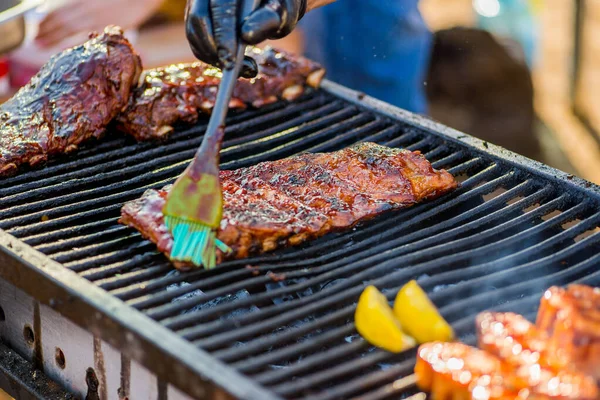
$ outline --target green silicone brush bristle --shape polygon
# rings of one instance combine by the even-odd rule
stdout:
[[[190,221],[179,217],[165,216],[164,220],[167,227],[173,236],[173,246],[170,257],[177,261],[190,262],[197,266],[203,265],[205,269],[213,269],[216,265],[216,247],[224,253],[228,253],[232,251],[226,244],[216,238],[216,232],[210,227],[203,224]]]

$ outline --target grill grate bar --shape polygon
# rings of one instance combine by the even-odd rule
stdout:
[[[110,201],[108,196],[98,196],[106,191],[119,193],[128,188],[138,188],[144,182],[149,181],[156,182],[157,178],[164,180],[173,178],[179,175],[195,154],[195,149],[199,144],[202,138],[195,138],[181,144],[188,144],[182,151],[160,157],[146,158],[146,162],[138,163],[133,166],[119,169],[109,173],[103,173],[84,179],[64,181],[57,185],[15,194],[3,199],[3,205],[8,206],[15,204],[19,205],[0,211],[0,216],[3,220],[1,226],[6,229],[12,225],[30,222],[22,219],[24,215],[33,213],[37,210],[41,210],[50,216],[61,215],[58,210],[54,210],[57,206],[66,205],[72,207],[86,203],[79,200],[86,199]],[[352,118],[347,118],[357,111],[349,107],[340,114],[327,115],[316,121],[325,120],[324,125],[333,121],[345,121],[340,123],[342,129],[348,124],[355,122],[354,118],[367,119],[364,113]],[[305,135],[304,139],[318,140],[321,136],[335,134],[337,126],[333,126],[320,131],[315,134]],[[228,152],[235,151],[235,147],[228,147],[226,141],[221,156],[224,162],[224,168],[228,165]],[[290,136],[295,136],[311,128],[317,122],[311,122],[304,125]],[[57,191],[71,193],[46,199],[48,195]],[[21,203],[34,199],[43,199],[32,203]],[[171,166],[157,169],[159,165],[166,164]],[[240,161],[232,161],[233,165]],[[155,182],[151,187],[157,187]],[[122,199],[112,199],[117,202]],[[39,213],[33,215],[39,218]],[[93,189],[87,189],[87,188],[97,186]],[[268,146],[264,143],[259,145]],[[335,106],[331,105],[324,108]]]
[[[370,400],[393,399],[406,396],[406,394],[412,394],[409,398],[407,396],[406,400],[427,400],[427,395],[421,392],[414,393],[416,386],[416,378],[414,375],[410,375],[403,378],[394,380],[393,383],[388,384],[371,392],[355,398],[355,400]],[[326,396],[319,396],[315,399],[323,400],[334,397]],[[327,394],[332,393],[331,389]],[[336,396],[339,392],[335,392]],[[369,379],[365,379],[366,382]]]
[[[238,355],[242,356],[247,353],[251,351],[255,352],[260,350],[264,350],[270,346],[275,344],[276,338],[272,337],[255,345],[251,344],[246,345],[243,349],[237,349],[237,351],[232,350],[224,352],[223,357],[229,361],[232,361],[228,357],[233,357]],[[311,287],[309,282],[298,288],[290,287],[284,292],[278,293],[277,295],[282,296],[296,292],[300,292],[306,288],[306,286]],[[237,307],[246,306],[252,303],[244,302],[246,303],[238,303]],[[452,232],[448,232],[448,236],[452,236]],[[272,296],[276,295],[274,292]],[[235,305],[230,308],[236,307]],[[179,292],[178,295],[182,295]],[[489,218],[490,220],[493,218]]]
[[[156,246],[149,242],[141,240],[141,235],[137,234],[132,234],[130,241],[133,243],[121,250],[116,250],[103,254],[87,258],[86,264],[82,266],[76,261],[65,264],[66,267],[76,272],[82,272],[87,270],[87,268],[94,267],[100,268],[102,266],[107,264],[116,263],[124,259],[136,257],[134,256],[156,250]],[[134,240],[137,236],[138,240]]]
[[[8,229],[0,227],[12,235],[21,238],[32,236],[37,236],[45,232],[55,230],[59,230],[66,225],[90,224],[90,221],[95,222],[103,221],[109,217],[113,216],[120,211],[121,204],[113,204],[111,205],[102,207],[89,211],[48,220],[49,221],[42,221],[43,217],[48,215],[39,212],[39,219],[31,218],[33,220],[30,225],[20,226],[16,226]],[[36,220],[43,222],[35,222]]]
[[[421,286],[428,292],[430,297],[438,306],[442,306],[441,310],[446,318],[459,318],[469,307],[473,302],[472,297],[483,291],[481,287],[486,285],[490,287],[503,284],[511,276],[528,273],[535,277],[531,272],[535,269],[539,271],[553,267],[556,263],[555,257],[551,255],[523,265],[516,264],[511,268],[502,267],[502,263],[497,264],[493,270],[484,265],[470,267],[479,271],[479,273],[471,275],[465,270],[452,271],[440,274],[440,279],[432,278],[419,279]],[[243,349],[243,353],[238,356],[230,350],[213,353],[224,361],[231,362],[237,360],[242,360],[233,364],[242,372],[249,373],[260,370],[267,363],[271,363],[280,356],[279,350],[272,351],[261,357],[256,355],[266,346],[270,346],[293,339],[293,334],[302,335],[317,329],[310,324],[306,324],[296,330],[280,335],[278,343],[274,335],[248,343]],[[590,245],[597,245],[600,241],[600,234],[586,239],[587,242],[580,242],[558,252],[555,256],[561,259],[580,254],[582,249]],[[351,317],[353,306],[333,313],[323,318],[321,326],[332,326]],[[461,312],[456,312],[456,316],[452,316],[452,308],[442,305],[452,303],[465,303],[454,307],[458,310],[462,308]],[[392,300],[399,287],[390,291],[388,298]],[[571,274],[578,271],[572,268],[565,271]],[[443,288],[437,292],[433,289],[438,285]],[[331,364],[332,360],[321,360]],[[327,357],[323,353],[320,357]],[[285,351],[289,351],[287,347]]]
[[[553,284],[561,285],[571,282],[589,272],[597,264],[600,259],[600,253],[582,262],[561,271],[540,276],[527,282],[519,283],[509,287],[503,291],[493,291],[486,293],[480,293],[469,298],[470,303],[465,300],[455,302],[455,303],[444,308],[444,316],[453,320],[464,314],[464,309],[470,305],[472,301],[482,301],[477,306],[493,304],[495,302],[505,302],[514,298],[519,298],[523,292],[519,292],[521,289],[534,290],[541,294],[549,286]],[[500,272],[493,275],[495,280],[497,276],[501,277],[495,281],[502,284],[507,281],[507,277],[506,273]],[[485,278],[478,278],[473,284],[480,283],[485,283]],[[595,244],[597,244],[599,238],[595,237]],[[458,309],[461,305],[463,309],[462,312]],[[516,268],[511,268],[512,271],[517,272]],[[534,265],[539,266],[539,264]]]
[[[152,278],[159,276],[163,276],[172,270],[172,266],[167,263],[162,263],[161,265],[151,266],[157,263],[148,263],[149,266],[142,269],[136,269],[131,272],[123,273],[121,268],[115,268],[114,270],[106,271],[106,275],[110,274],[115,275],[111,278],[107,278],[96,281],[99,286],[108,291],[114,286],[130,284],[136,283],[145,279]]]
[[[323,364],[313,363],[311,370],[319,372],[310,373],[299,379],[289,382],[272,386],[263,382],[261,378],[255,378],[259,382],[270,388],[278,394],[284,396],[288,396],[293,393],[302,393],[310,391],[309,381],[318,385],[336,380],[348,375],[363,373],[374,365],[381,363],[391,362],[404,368],[404,374],[410,374],[412,367],[415,353],[414,349],[399,355],[394,358],[388,353],[376,349],[363,357],[349,362],[343,362],[325,369]],[[413,358],[409,361],[402,364],[402,358]],[[301,365],[302,361],[297,364]]]
[[[52,255],[56,253],[68,252],[75,248],[79,248],[86,245],[90,245],[107,240],[113,239],[118,236],[122,237],[126,234],[131,234],[131,230],[124,226],[113,225],[100,232],[94,233],[88,235],[45,244],[41,246],[36,247],[38,250],[48,255]]]
[[[125,291],[125,293],[116,293],[114,294],[123,299],[126,299],[138,296],[140,295],[136,292],[132,292],[137,288],[130,288]],[[460,154],[453,154],[439,161],[438,163],[453,162],[459,160],[461,156]],[[248,260],[248,263],[252,263],[267,262],[271,260],[271,258],[265,257],[258,257]],[[480,161],[476,160],[471,160],[463,164],[465,169],[474,167]],[[195,271],[197,272],[192,272],[186,275],[189,279],[205,273],[201,271]],[[410,213],[418,207],[416,207],[404,211],[405,215],[414,215]],[[291,258],[283,254],[277,258],[279,260],[283,260]],[[317,247],[311,248],[318,253],[321,250]],[[175,281],[170,281],[172,278],[166,278],[169,283],[175,283]],[[336,239],[334,239],[329,244],[337,244]],[[222,270],[229,264],[225,264],[219,268]],[[436,203],[431,207],[433,207],[440,203]],[[150,288],[150,285],[145,287]],[[328,245],[324,246],[328,248]]]
[[[351,129],[351,126],[356,126],[356,123],[352,123],[348,128],[347,132],[338,134],[333,138],[323,141],[319,141],[317,145],[309,147],[304,151],[311,152],[318,152],[329,151],[333,149],[339,149],[345,146],[356,142],[357,138],[361,141],[371,141],[382,133],[389,135],[389,131],[393,133],[394,129],[389,130],[388,124],[381,120],[366,120],[366,123],[362,124],[357,127]],[[370,132],[375,132],[374,134]]]
[[[322,310],[326,308],[330,310],[340,303],[347,303],[350,299],[357,298],[365,285],[365,280],[372,279],[374,284],[386,289],[392,285],[404,283],[410,276],[410,272],[417,270],[422,274],[434,272],[440,268],[439,263],[435,260],[429,262],[430,267],[419,266],[411,267],[392,272],[398,265],[414,265],[419,258],[424,253],[430,254],[437,249],[446,248],[455,249],[452,255],[445,254],[444,260],[449,264],[460,262],[483,254],[491,248],[501,249],[516,246],[541,230],[535,226],[496,242],[494,246],[488,244],[471,251],[467,246],[465,251],[457,252],[458,242],[466,244],[475,241],[485,243],[486,238],[480,233],[476,239],[468,238],[433,247],[427,250],[395,258],[390,254],[386,260],[375,266],[354,274],[343,282],[330,289],[326,289],[310,297],[313,302],[298,310],[290,311],[269,320],[260,317],[263,311],[252,313],[248,318],[258,314],[261,322],[256,322],[249,326],[243,326],[244,317],[237,319],[237,330],[230,332],[220,332],[219,335],[195,341],[197,345],[206,349],[214,350],[235,341],[241,340],[271,331],[273,325],[279,326],[292,322],[297,319],[306,318],[308,314]],[[541,224],[540,227],[546,230],[554,227],[583,211],[583,206],[579,205]],[[199,332],[205,332],[211,324],[205,324],[201,326],[190,328],[184,334],[186,338],[196,339]],[[510,221],[486,232],[486,236],[497,235],[501,230],[513,227],[514,221]],[[332,292],[334,290],[344,292],[328,296],[320,302],[313,301]],[[519,217],[524,220],[539,212],[536,210]],[[373,265],[373,261],[368,258],[362,263],[354,263]],[[307,297],[296,301],[301,304]],[[360,284],[352,288],[347,288],[356,283]],[[223,322],[222,327],[228,327]]]
[[[126,230],[124,235],[122,235],[111,240],[104,241],[99,244],[95,243],[87,246],[54,254],[53,258],[57,261],[75,270],[76,269],[73,263],[75,263],[82,257],[89,259],[106,255],[118,250],[131,244],[139,244],[141,236],[139,233],[134,233],[130,230]],[[152,247],[149,243],[143,243],[144,246],[148,245]]]
[[[471,314],[473,320],[477,313],[486,309],[495,309],[495,305],[502,304],[511,299],[518,299],[524,293],[538,292],[538,301],[545,288],[553,284],[563,285],[572,282],[583,275],[596,271],[595,267],[600,260],[600,253],[566,270],[521,283],[510,284],[504,288],[466,298],[462,301],[440,309],[442,313],[449,321],[453,321],[447,309],[462,307],[462,312],[458,315]],[[273,390],[281,395],[285,395],[296,392],[302,392],[310,389],[311,385],[322,383],[339,377],[353,371],[359,373],[369,366],[381,361],[385,358],[390,357],[388,353],[377,351],[352,362],[347,362],[339,366],[330,367],[325,371],[314,372],[303,379],[274,386]],[[414,362],[414,355],[411,351],[409,358],[411,367]],[[475,308],[472,304],[477,304],[477,312],[465,312]],[[326,360],[321,359],[322,365],[328,365]],[[319,364],[315,364],[311,369],[318,368]],[[295,366],[299,366],[304,362],[300,361]],[[264,379],[256,379],[264,384]],[[282,372],[289,372],[285,368]],[[346,308],[354,308],[350,306]]]
[[[166,144],[158,146],[152,142],[142,142],[138,143],[127,137],[114,137],[109,141],[94,142],[77,152],[75,161],[71,161],[71,157],[60,157],[44,169],[23,173],[0,181],[0,197],[22,192],[57,183],[73,178],[84,178],[102,171],[103,168],[116,166],[109,162],[119,159],[130,161],[131,154],[146,154],[149,158],[154,155],[163,154],[170,146],[181,147],[180,141],[192,135],[198,142],[202,139],[198,133],[206,130],[206,123],[174,133]],[[266,106],[258,111],[241,113],[228,119],[227,136],[239,136],[235,143],[245,142],[248,136],[243,136],[244,131],[253,126],[265,126],[275,121],[286,119],[291,115],[301,114],[326,104],[325,97],[312,94],[286,107],[282,103]],[[96,169],[85,169],[90,166]]]
[[[576,273],[582,273],[581,270],[592,270],[600,255],[596,255],[591,258],[571,268],[554,274],[548,277],[544,277],[524,283],[512,285],[505,288],[496,290],[492,292],[494,298],[492,300],[486,299],[479,303],[474,301],[479,297],[487,296],[487,293],[483,293],[477,296],[467,297],[462,301],[468,305],[462,304],[463,312],[459,314],[459,317],[465,314],[465,310],[471,310],[469,317],[460,319],[457,324],[452,325],[459,325],[465,321],[469,323],[469,330],[472,330],[475,315],[479,312],[491,307],[500,311],[507,298],[524,287],[529,291],[519,293],[532,293],[532,289],[537,290],[539,294],[529,297],[528,301],[532,304],[537,304],[544,288],[552,284],[566,283],[573,281],[572,276]],[[298,371],[292,370],[295,368],[305,368],[301,363],[314,359],[312,357],[303,359],[303,360],[290,369],[279,370],[266,373],[255,377],[260,383],[267,383],[280,382]],[[308,369],[312,371],[320,365],[331,365],[332,359],[328,358],[327,353],[314,355],[315,363]],[[452,322],[454,322],[449,311],[456,306],[453,305],[440,308],[442,314]],[[473,287],[481,284],[480,279],[467,284]],[[393,291],[387,295],[389,300],[393,300],[395,292]],[[355,366],[355,371],[359,372],[363,365]],[[347,308],[351,313],[354,307],[349,305]],[[498,303],[501,307],[494,307],[494,303]],[[414,363],[412,355],[407,356]],[[531,265],[535,265],[538,262],[532,262]],[[510,306],[515,308],[515,302]],[[375,362],[382,362],[378,358]],[[246,365],[243,369],[251,367]],[[579,251],[583,246],[578,246]],[[498,279],[490,284],[495,284]],[[526,309],[519,306],[520,310]],[[457,329],[459,335],[461,331]],[[369,355],[364,357],[371,357],[370,353]]]
[[[236,357],[229,351],[218,351],[214,353],[221,360],[232,363],[232,365],[242,372],[255,375],[256,379],[260,380],[262,375],[258,373],[263,370],[265,366],[279,362],[284,362],[294,354],[302,354],[308,350],[315,350],[308,341],[289,345],[282,349],[278,349],[252,359],[243,359],[251,356],[256,351],[247,351],[245,357]],[[315,352],[304,360],[313,364],[302,365],[302,370],[307,371],[325,361],[331,363],[338,358],[358,354],[367,350],[370,346],[366,341],[351,341],[349,345],[343,348],[335,347],[325,352]],[[346,308],[328,314],[321,319],[331,325],[322,336],[336,339],[340,342],[351,336],[357,332],[352,325],[348,325],[348,314]],[[280,336],[274,335],[251,342],[250,345],[271,343],[277,339],[276,344],[288,343],[298,337],[320,331],[313,326],[303,325]],[[320,336],[311,336],[310,340],[319,339]],[[264,375],[271,378],[270,371]],[[289,333],[296,333],[296,338]],[[252,350],[256,350],[257,346],[253,346]],[[336,342],[329,342],[329,346]]]
[[[29,236],[22,235],[20,239],[31,245],[39,249],[41,245],[55,243],[78,236],[83,237],[88,234],[100,231],[100,230],[107,229],[113,226],[116,218],[112,217],[106,219],[84,224],[71,228],[62,228],[58,227],[58,229],[48,232],[36,234],[33,234]],[[22,233],[25,231],[18,231]],[[15,228],[13,231],[17,231]]]
[[[323,347],[330,346],[332,341],[338,341],[356,333],[353,325],[346,325],[329,330],[321,335],[299,343],[295,343],[278,350],[276,355],[271,353],[263,354],[260,361],[255,359],[252,364],[263,366],[277,363],[309,351],[312,352],[318,351]],[[232,365],[242,371],[256,373],[256,370],[252,372],[251,367],[239,367],[235,364]],[[367,343],[356,348],[353,346],[352,351],[359,351],[364,350],[370,346]],[[223,361],[227,361],[227,357],[223,357],[216,351],[213,355]],[[293,337],[288,341],[279,341],[278,345],[293,343]]]
[[[105,265],[93,270],[87,270],[80,275],[91,281],[96,281],[97,284],[102,287],[101,281],[108,283],[120,278],[115,274],[121,274],[125,271],[132,270],[134,274],[138,274],[142,272],[134,270],[144,265],[143,269],[146,270],[151,265],[160,265],[160,267],[167,267],[170,272],[172,270],[172,266],[164,260],[164,256],[154,250],[138,255],[131,259],[110,264]],[[121,279],[127,279],[125,276]]]
[[[483,193],[510,180],[512,176],[506,175],[491,182],[482,187],[467,193],[456,198],[445,202],[441,207],[449,209],[477,196],[478,194]],[[402,224],[397,221],[391,221],[395,231],[400,232],[405,229],[430,217],[434,212],[433,210],[423,211],[428,209],[428,205],[423,205],[421,210],[413,215],[404,214],[405,217],[412,217]],[[163,315],[158,312],[163,312],[165,317],[176,311],[181,311],[188,307],[194,306],[199,304],[191,300],[180,305],[174,304],[170,304],[160,310],[155,310],[148,315],[159,320]],[[134,302],[129,303],[140,309],[143,309],[155,305],[159,300],[162,302],[170,301],[173,297],[167,293],[163,293],[149,298],[140,298]],[[463,185],[464,190],[486,178],[487,173],[482,173]],[[328,264],[328,270],[330,265],[343,265],[351,260],[346,258],[343,262],[339,262],[336,264]],[[381,238],[373,238],[367,245],[376,243]],[[271,264],[259,267],[265,270],[272,269]],[[380,231],[382,226],[373,226],[373,231]],[[308,265],[302,264],[289,265],[295,268],[299,266],[305,267]],[[182,292],[174,291],[172,296],[184,294]],[[363,255],[359,253],[355,258],[362,259]],[[208,283],[207,279],[203,279],[201,283]],[[275,295],[279,295],[281,293],[275,292],[271,292]],[[195,286],[190,286],[190,290],[195,289]],[[311,272],[318,272],[314,268]],[[368,229],[364,231],[369,234]],[[390,232],[391,237],[394,232]],[[459,194],[458,190],[455,194]]]
[[[368,352],[371,346],[363,340],[357,340],[351,343],[346,343],[330,349],[325,352],[312,355],[301,360],[291,367],[286,368],[273,371],[269,374],[252,376],[256,381],[264,385],[274,387],[276,391],[276,385],[272,383],[267,377],[271,378],[280,372],[279,376],[287,376],[287,371],[292,368],[300,377],[302,373],[309,375],[314,371],[320,370],[321,373],[326,373],[330,370],[332,375],[338,375],[341,371],[346,372],[348,368],[354,369],[359,368],[363,368],[380,362],[384,362],[391,356],[385,352],[377,351],[370,353],[368,358],[360,358],[349,363],[340,363],[339,360],[347,360],[348,358]],[[330,367],[335,365],[339,365],[336,367]],[[331,364],[322,364],[326,362]],[[321,382],[328,381],[326,379]]]
[[[245,157],[221,165],[226,169],[236,169],[252,165],[262,161],[275,160],[290,156],[310,148],[310,144],[314,143],[318,143],[326,139],[331,136],[336,136],[345,130],[349,129],[356,124],[365,124],[371,121],[366,114],[360,114],[350,120],[334,125],[326,130],[312,135],[308,135],[300,137],[290,142],[272,148],[259,154]],[[331,143],[336,143],[342,147],[342,138],[331,139]],[[246,152],[252,154],[247,147]]]
[[[122,299],[126,299],[143,296],[145,294],[150,292],[155,289],[164,287],[167,284],[178,283],[177,279],[173,277],[169,277],[163,280],[140,287],[129,288],[113,294]],[[294,264],[290,266],[296,268],[302,265],[306,266],[307,264],[301,261],[296,260],[305,258],[302,250],[299,250],[288,257],[284,254],[276,258],[280,261],[294,259]],[[417,214],[421,211],[435,207],[441,202],[432,202],[431,204],[419,206],[406,210],[403,215],[408,217]],[[345,241],[345,239],[332,239],[323,245],[315,245],[310,250],[317,253],[323,253],[321,250]],[[265,257],[256,257],[258,258],[249,259],[241,263],[241,265],[262,263],[271,261],[273,258]],[[188,281],[202,275],[203,280],[213,283],[205,274],[203,271],[195,271],[186,275]],[[225,271],[225,269],[240,263],[232,262],[234,263],[227,263],[220,267],[220,271]],[[248,276],[249,271],[241,271],[237,268],[235,272],[242,276]],[[321,263],[325,261],[324,257],[315,258],[315,263]],[[285,268],[280,263],[275,269],[279,270]],[[367,227],[363,232],[370,233],[371,229]],[[467,167],[473,163],[464,163]],[[185,278],[179,278],[180,280]]]

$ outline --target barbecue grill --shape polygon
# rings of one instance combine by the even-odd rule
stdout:
[[[122,203],[139,197],[147,188],[160,188],[181,173],[199,145],[206,121],[191,128],[179,129],[165,144],[137,143],[116,134],[51,163],[47,167],[0,181],[0,332],[3,340],[42,370],[72,391],[104,398],[135,398],[278,399],[397,399],[412,396],[423,397],[415,387],[412,372],[416,351],[393,354],[372,347],[357,334],[352,320],[356,302],[365,285],[374,284],[391,300],[403,283],[416,278],[464,342],[474,344],[474,315],[485,309],[515,311],[533,319],[540,296],[548,286],[577,282],[593,285],[600,284],[600,187],[327,81],[322,89],[310,92],[294,103],[279,103],[230,115],[221,158],[223,169],[233,169],[306,151],[334,151],[361,140],[422,151],[435,167],[448,169],[462,184],[459,189],[436,200],[388,214],[343,233],[331,234],[307,244],[248,259],[228,262],[211,271],[176,272],[162,254],[135,231],[117,223]]]

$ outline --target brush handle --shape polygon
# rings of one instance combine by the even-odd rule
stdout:
[[[199,178],[200,174],[207,173],[218,174],[219,168],[219,155],[224,134],[225,124],[229,104],[240,72],[246,49],[246,44],[242,42],[240,37],[239,41],[235,65],[231,68],[222,70],[222,76],[216,99],[205,135],[202,142],[190,167],[190,172]],[[241,14],[244,19],[260,4],[260,0],[243,0]]]

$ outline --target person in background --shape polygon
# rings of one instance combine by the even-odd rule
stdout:
[[[335,3],[311,12],[300,22],[299,27],[303,35],[303,42],[306,56],[326,66],[328,79],[381,100],[416,113],[427,113],[427,104],[424,87],[432,44],[432,35],[421,16],[418,6],[418,0],[378,0],[374,1],[354,0],[340,0]]]
[[[101,31],[106,25],[119,25],[127,31],[134,31],[133,44],[142,57],[144,67],[150,68],[178,62],[191,62],[195,60],[185,36],[184,17],[186,4],[186,0],[107,0],[103,1],[89,0],[54,0],[60,4],[54,4],[50,12],[40,21],[35,43],[40,48],[46,50],[59,51],[72,45],[70,38],[85,36],[92,31]]]
[[[420,14],[417,0],[340,0],[322,8],[334,0],[267,0],[242,26],[242,37],[251,44],[259,44],[269,40],[283,39],[291,33],[300,19],[299,30],[282,41],[275,41],[276,45],[295,52],[304,51],[305,55],[323,64],[328,71],[329,79],[387,102],[414,112],[425,113],[428,108],[424,93],[424,82],[431,44],[431,35]],[[193,57],[185,40],[183,23],[186,1],[182,0],[70,0],[51,12],[41,21],[36,41],[43,46],[51,46],[79,32],[98,30],[109,24],[121,25],[124,29],[152,26],[152,29],[142,29],[135,44],[147,68],[168,63],[193,61]],[[188,0],[189,16],[187,26],[187,36],[196,56],[205,62],[221,65],[215,48],[215,41],[206,27],[222,29],[221,22],[212,19],[213,11],[236,2],[217,0]]]
[[[106,25],[117,25],[125,29],[137,28],[161,7],[163,0],[67,0],[60,3],[54,8],[40,21],[36,41],[41,47],[51,47],[76,34],[94,31],[102,31]]]
[[[137,30],[134,46],[141,56],[145,67],[150,68],[178,62],[191,62],[196,60],[186,38],[184,22],[187,0],[181,0],[50,0],[51,10],[40,22],[35,41],[39,48],[55,52],[71,46],[74,37],[84,37],[91,31],[100,31],[108,24],[118,25],[126,30]],[[294,47],[294,37],[272,43],[267,41],[260,44],[274,44],[285,49],[296,51],[302,50]],[[311,8],[323,5],[334,0],[307,0]],[[263,9],[272,9],[278,3],[272,0],[263,2]],[[216,0],[212,2],[218,5],[226,2]],[[200,4],[190,0],[191,5]]]
[[[424,91],[424,82],[427,70],[432,37],[418,9],[418,0],[341,0],[308,13],[299,24],[303,37],[305,55],[323,64],[326,68],[329,79],[387,102],[414,112],[426,113],[427,107]],[[212,15],[219,15],[219,1],[203,0],[189,0],[186,27],[188,39],[196,56],[203,61],[221,66],[225,58],[218,55],[217,47],[229,58],[232,50],[223,51],[232,45],[223,42],[235,42],[235,24],[224,25],[223,21],[212,19]],[[241,25],[241,36],[248,44],[256,44],[267,39],[274,40],[283,38],[293,31],[304,12],[296,12],[304,7],[309,11],[332,1],[290,0],[268,0],[267,6],[244,21],[237,22]],[[219,30],[233,32],[224,35],[226,39],[213,34]]]

